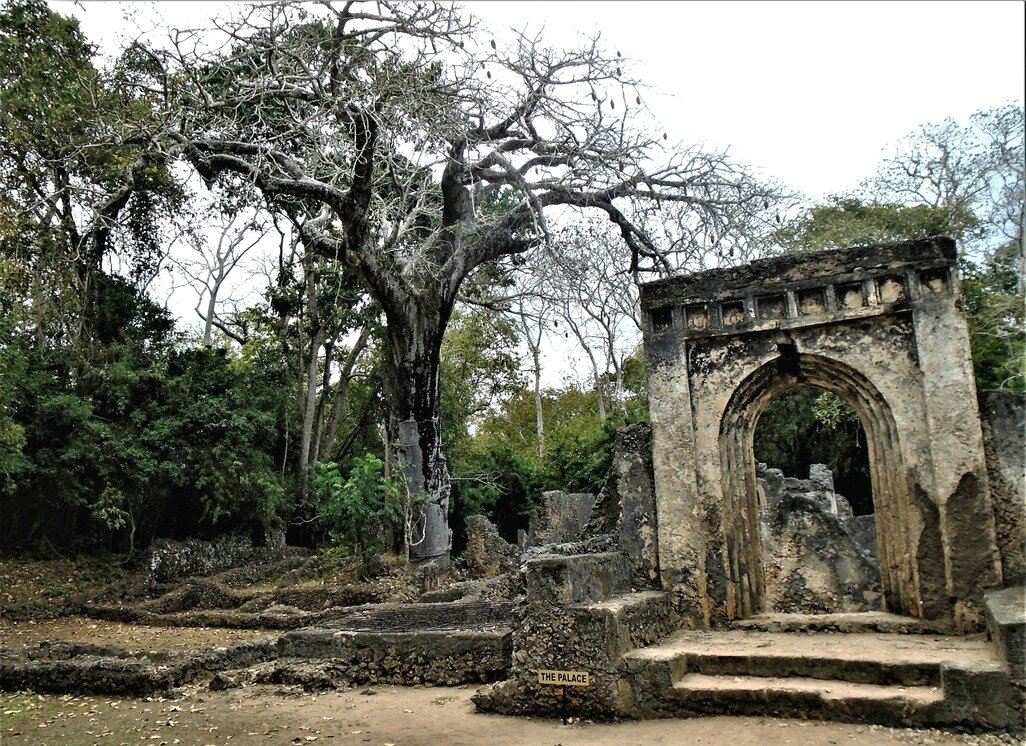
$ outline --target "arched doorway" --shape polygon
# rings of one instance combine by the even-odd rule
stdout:
[[[779,357],[756,370],[734,390],[721,420],[720,437],[723,495],[724,561],[728,570],[727,617],[742,619],[764,609],[765,587],[753,437],[760,415],[774,398],[802,386],[814,386],[837,394],[855,410],[863,424],[869,447],[870,474],[876,514],[879,559],[884,610],[919,617],[921,613],[916,565],[909,549],[911,504],[896,426],[890,408],[881,394],[864,376],[845,364],[819,355],[802,354],[782,343]]]

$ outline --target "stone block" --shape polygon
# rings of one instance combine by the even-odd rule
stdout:
[[[1013,586],[1004,589],[989,591],[984,594],[984,605],[988,632],[991,638],[999,648],[1004,658],[1008,662],[1013,678],[1026,681],[1026,586]]]

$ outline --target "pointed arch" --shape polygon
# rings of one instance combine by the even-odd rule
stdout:
[[[877,529],[884,609],[896,613],[922,617],[917,564],[912,550],[910,518],[914,513],[897,429],[890,405],[870,380],[849,365],[821,355],[798,353],[794,345],[779,344],[780,355],[759,367],[737,386],[728,402],[720,422],[719,444],[723,491],[721,516],[724,540],[722,560],[727,571],[727,618],[744,618],[762,610],[765,599],[765,582],[754,454],[754,436],[758,420],[772,400],[801,386],[813,386],[832,392],[846,401],[857,412],[866,434]]]

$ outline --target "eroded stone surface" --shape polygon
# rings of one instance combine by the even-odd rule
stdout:
[[[642,310],[672,319],[670,327],[648,324],[646,331],[657,507],[660,576],[681,614],[702,627],[752,615],[766,606],[766,588],[752,445],[753,430],[763,409],[774,399],[799,386],[817,386],[842,396],[859,415],[868,437],[884,609],[923,618],[950,619],[965,629],[979,629],[982,590],[1001,584],[1001,574],[965,320],[962,311],[954,242],[936,238],[907,243],[771,258],[743,266],[659,281],[642,287]]]
[[[261,562],[274,562],[284,559],[286,550],[284,532],[280,530],[268,531],[263,545],[255,545],[250,537],[239,534],[225,534],[211,541],[192,539],[184,541],[158,540],[150,546],[148,562],[150,582],[156,584],[175,580],[190,576],[206,576],[240,566]]]
[[[484,516],[477,515],[466,518],[467,544],[465,555],[467,569],[473,579],[489,578],[515,570],[519,559],[519,550],[501,537],[496,526]]]
[[[1003,391],[984,391],[979,393],[989,482],[997,529],[997,540],[1001,555],[1004,584],[1009,586],[1026,584],[1026,395]]]
[[[813,464],[808,480],[785,478],[779,470],[756,468],[760,490],[766,578],[765,611],[788,613],[827,613],[873,611],[881,607],[880,573],[876,557],[875,535],[871,544],[864,528],[857,524],[844,497],[834,492],[832,474],[823,464]]]

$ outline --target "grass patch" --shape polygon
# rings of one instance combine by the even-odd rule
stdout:
[[[59,702],[53,698],[26,693],[0,693],[0,737],[10,729],[30,721],[41,721],[53,716],[59,710]]]

